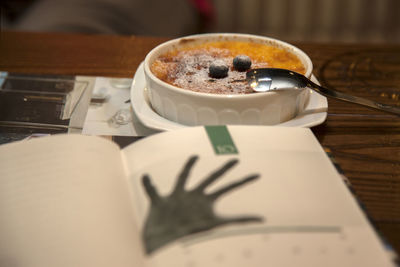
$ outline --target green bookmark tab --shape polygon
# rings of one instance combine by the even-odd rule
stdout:
[[[238,154],[238,151],[232,139],[227,127],[224,125],[218,125],[216,126],[205,126],[205,129],[216,154],[219,155],[234,154]]]

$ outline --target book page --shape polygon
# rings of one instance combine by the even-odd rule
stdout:
[[[73,135],[57,135],[0,146],[0,266],[97,266],[130,266],[143,265],[141,249],[127,189],[119,147],[104,138]]]
[[[153,266],[288,266],[392,266],[379,239],[340,176],[309,129],[272,127],[228,126],[231,140],[219,146],[212,143],[209,135],[204,128],[197,127],[156,135],[127,147],[123,151],[138,224],[141,230],[142,241]]]

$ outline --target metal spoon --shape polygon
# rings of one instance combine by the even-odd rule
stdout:
[[[376,102],[363,98],[350,95],[320,86],[299,73],[284,69],[270,68],[262,68],[258,69],[252,69],[246,73],[246,80],[255,92],[262,92],[293,88],[303,88],[307,87],[325,96],[344,101],[357,104],[400,116],[400,108]]]

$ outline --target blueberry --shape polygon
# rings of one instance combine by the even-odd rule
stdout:
[[[233,65],[236,70],[241,71],[245,71],[249,69],[252,63],[250,58],[248,56],[244,55],[237,55],[233,60]]]
[[[209,75],[213,78],[223,78],[227,76],[228,74],[229,67],[228,66],[223,60],[217,60],[213,62],[212,62],[209,67]]]

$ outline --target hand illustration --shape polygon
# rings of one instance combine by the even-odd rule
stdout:
[[[221,196],[230,191],[258,178],[259,174],[250,175],[237,182],[228,185],[212,193],[208,194],[204,192],[207,187],[217,180],[230,169],[238,163],[238,160],[231,160],[206,178],[195,188],[189,191],[185,191],[184,187],[189,176],[191,169],[199,157],[193,156],[188,160],[180,174],[177,178],[176,184],[171,194],[163,197],[159,195],[156,189],[152,184],[149,175],[145,174],[142,178],[142,182],[145,190],[151,202],[150,210],[143,229],[143,239],[146,251],[149,254],[170,242],[187,235],[194,233],[211,229],[223,225],[235,223],[256,222],[262,221],[262,217],[252,216],[241,216],[230,218],[223,218],[216,215],[213,209],[214,202]]]

